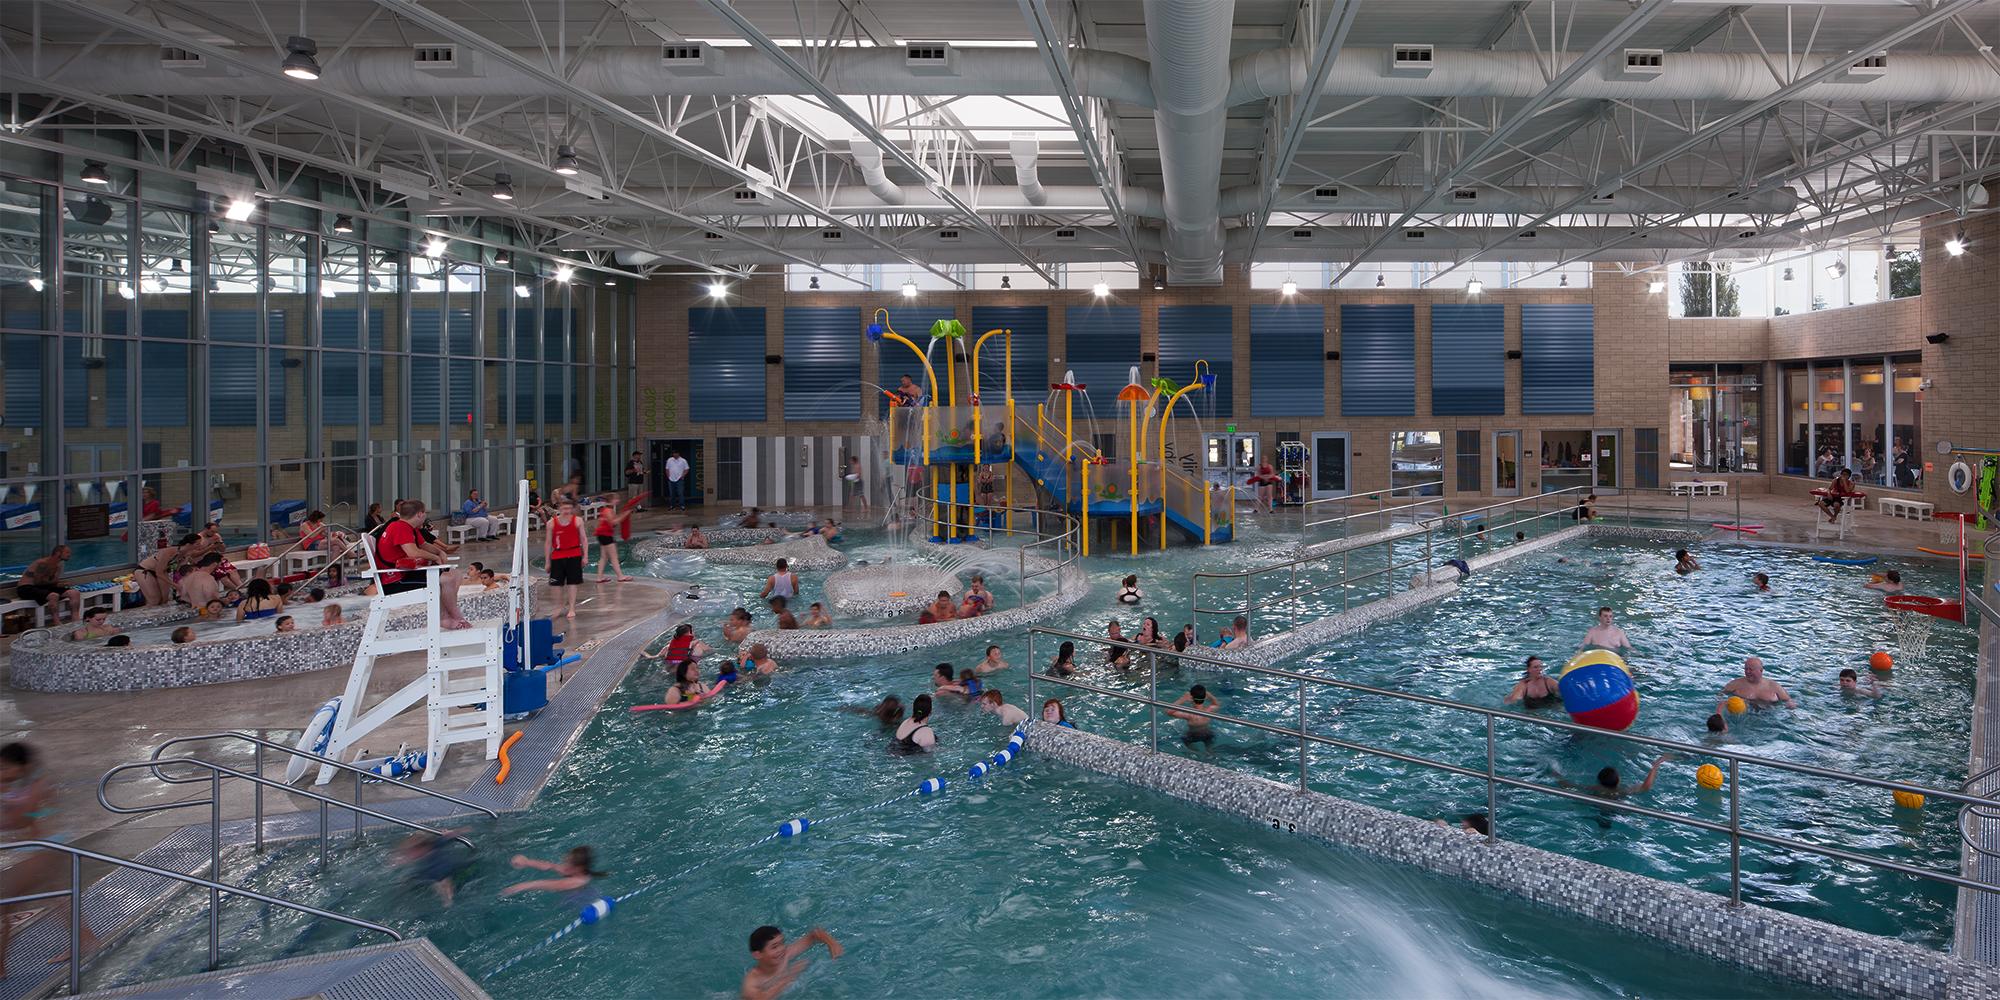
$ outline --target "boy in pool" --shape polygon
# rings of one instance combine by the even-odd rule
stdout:
[[[345,624],[341,605],[330,603],[325,606],[322,616],[321,628],[332,627]]]
[[[171,634],[170,639],[173,644],[183,644],[192,643],[196,638],[195,630],[190,626],[183,625],[175,629]]]
[[[1881,579],[1872,581],[1864,585],[1864,589],[1877,591],[1886,595],[1896,595],[1904,592],[1904,585],[1899,571],[1890,570],[1883,573]]]
[[[776,672],[778,665],[770,656],[767,645],[760,643],[751,644],[744,665],[745,670],[761,677],[768,677]]]
[[[1873,699],[1881,697],[1883,693],[1872,675],[1868,678],[1868,684],[1864,687],[1860,685],[1856,670],[1849,668],[1840,670],[1838,677],[1839,692],[1844,696],[1859,696]]]
[[[997,688],[984,691],[978,698],[977,703],[980,709],[996,716],[1007,726],[1017,726],[1027,721],[1029,717],[1025,711],[1018,707],[1006,703],[1001,691]]]
[[[514,868],[530,868],[557,873],[557,877],[527,881],[506,887],[499,893],[503,897],[529,891],[574,892],[588,886],[592,879],[604,877],[609,873],[594,870],[593,850],[587,846],[579,846],[571,849],[560,862],[541,861],[517,854],[510,860]]]
[[[805,627],[816,629],[825,629],[833,627],[833,621],[825,611],[822,603],[816,601],[809,606],[809,613],[804,623]]]
[[[1761,572],[1753,574],[1753,583],[1755,591],[1767,593],[1770,592],[1770,583],[1769,576]]]
[[[731,643],[741,643],[751,631],[751,617],[747,609],[739,607],[732,610],[722,625],[722,634],[725,641]]]
[[[1675,569],[1676,574],[1685,575],[1701,569],[1700,565],[1687,549],[1680,549],[1675,552],[1676,562]]]
[[[1598,647],[1616,652],[1629,658],[1632,649],[1629,639],[1622,628],[1612,623],[1613,609],[1608,606],[1602,606],[1597,611],[1596,624],[1591,627],[1579,643],[1578,648]]]
[[[789,611],[788,600],[784,597],[773,597],[769,599],[769,608],[776,618],[777,628],[781,630],[795,630],[799,628],[799,624],[795,616]]]
[[[1210,719],[1202,715],[1169,709],[1168,714],[1188,723],[1182,738],[1184,745],[1191,746],[1202,744],[1212,751],[1215,737]],[[1188,692],[1175,702],[1176,707],[1184,705],[1204,712],[1215,713],[1219,712],[1221,705],[1219,700],[1208,693],[1204,685],[1194,684]]]
[[[983,675],[1003,671],[1009,669],[1009,665],[1001,655],[1001,648],[997,645],[989,645],[986,649],[984,658],[973,668],[978,674]]]
[[[275,633],[282,634],[292,633],[296,631],[296,625],[294,617],[290,615],[282,615],[275,620],[274,627]]]
[[[797,942],[788,942],[780,928],[767,925],[756,928],[749,937],[749,949],[755,963],[743,978],[740,989],[742,1000],[774,1000],[785,992],[809,966],[799,959],[817,942],[826,945],[829,959],[838,959],[844,953],[841,944],[823,929],[815,927]]]
[[[1650,791],[1660,766],[1673,755],[1663,753],[1653,761],[1643,781],[1636,786],[1625,786],[1617,768],[1608,766],[1599,771],[1593,784],[1582,787],[1570,781],[1552,766],[1559,785],[1566,788],[1574,788],[1598,797],[1615,800]]]

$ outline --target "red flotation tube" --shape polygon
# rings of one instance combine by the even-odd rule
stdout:
[[[671,704],[656,704],[633,706],[628,711],[636,713],[665,710],[678,710],[696,707],[715,697],[728,686],[729,681],[718,681],[715,685],[702,694],[694,698]]]
[[[1748,533],[1758,533],[1765,525],[1759,524],[1743,525],[1719,523],[1712,523],[1712,528]]]

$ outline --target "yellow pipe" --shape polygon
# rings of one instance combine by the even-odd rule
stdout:
[[[1069,460],[1073,451],[1073,408],[1074,390],[1064,390],[1065,403],[1064,454],[1065,463]]]
[[[948,524],[946,536],[949,540],[957,538],[957,532],[960,508],[956,506],[957,488],[957,463],[947,463],[948,490],[952,495],[946,509],[948,513]]]
[[[1211,544],[1211,532],[1212,516],[1211,505],[1212,491],[1208,490],[1204,484],[1202,495],[1203,499],[1203,542],[1204,546]]]
[[[1089,557],[1090,536],[1089,517],[1090,483],[1089,462],[1086,458],[1081,465],[1081,473],[1082,493],[1081,500],[1082,526],[1081,547],[1083,556]]]
[[[1006,412],[1006,428],[1010,459],[1018,447],[1015,406],[1012,396],[1011,373],[1011,331],[1009,327],[1003,340],[1004,354],[1004,392]],[[1006,496],[1008,509],[1005,516],[1007,530],[1011,533],[1013,529],[1012,518],[1014,499],[1012,495],[1012,477],[1010,468],[1006,476]]]
[[[883,337],[902,344],[912,350],[924,368],[931,391],[932,402],[930,407],[925,408],[923,416],[923,440],[921,464],[928,465],[933,441],[931,411],[937,406],[938,386],[934,370],[926,354],[912,342],[892,329],[885,309],[877,309],[874,320],[884,328]]]
[[[933,496],[932,514],[933,530],[937,533],[937,537],[943,537],[939,522],[940,516],[938,492],[939,483],[938,472],[936,466],[930,466],[930,483]]]
[[[1138,482],[1139,456],[1141,452],[1137,450],[1139,415],[1139,400],[1134,400],[1129,403],[1129,437],[1135,444],[1129,464],[1129,476],[1130,488],[1128,498],[1129,522],[1128,526],[1130,554],[1136,556],[1137,552],[1138,510]]]
[[[1161,528],[1160,535],[1160,549],[1164,550],[1166,546],[1167,522],[1167,506],[1165,494],[1166,477],[1165,452],[1165,439],[1168,421],[1177,402],[1189,392],[1202,388],[1201,382],[1197,381],[1171,394],[1160,416],[1160,425],[1157,444],[1162,483],[1162,509],[1160,515]],[[1206,491],[1204,486],[1204,498],[1206,498]]]

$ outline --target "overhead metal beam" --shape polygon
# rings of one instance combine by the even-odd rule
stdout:
[[[1506,145],[1513,135],[1560,98],[1563,91],[1586,72],[1596,68],[1628,39],[1664,10],[1673,0],[1646,0],[1581,56],[1572,61],[1548,81],[1547,85],[1468,154],[1457,161],[1440,175],[1394,225],[1383,230],[1360,255],[1346,264],[1333,280],[1335,285],[1420,212],[1439,191],[1451,185],[1490,154]]]
[[[801,64],[739,11],[729,0],[707,0],[708,5],[741,36],[796,79],[828,109],[838,115],[907,169],[926,179],[941,198],[964,215],[967,225],[1000,240],[1025,265],[1052,285],[1061,285],[1056,276],[937,178],[897,143],[884,134],[870,121],[847,104],[812,71]],[[413,6],[413,0],[377,0],[399,6]]]
[[[1724,9],[1692,30],[1678,41],[1666,49],[1670,52],[1687,52],[1727,26],[1748,9],[1748,5],[1732,5]]]
[[[616,102],[572,83],[566,74],[554,72],[518,55],[508,47],[456,23],[451,19],[427,9],[414,0],[375,0],[379,4],[427,28],[482,49],[493,58],[556,89],[573,100],[666,145],[708,167],[766,189],[765,193],[796,205],[804,213],[814,215],[954,284],[963,285],[955,276],[901,252],[889,244],[818,205],[744,168],[741,164],[709,150],[657,122],[628,109]]]
[[[1653,171],[1726,132],[1761,115],[1791,97],[1849,68],[1853,59],[1888,49],[1923,32],[1938,23],[1979,4],[1983,0],[1942,0],[1910,23],[1828,61],[1818,69],[1800,76],[1771,94],[1697,130],[1687,138],[1593,185],[1598,190],[1613,189]],[[1534,228],[1585,205],[1592,197],[1588,191],[1516,228],[1516,232]],[[1496,241],[1425,280],[1425,285],[1481,257],[1500,243]]]
[[[1058,98],[1084,153],[1093,178],[1103,192],[1112,220],[1132,253],[1135,264],[1143,265],[1134,222],[1125,210],[1122,201],[1122,181],[1094,135],[1084,101],[1090,100],[1078,92],[1073,68],[1045,0],[1019,0],[1022,11],[1057,89]]]
[[[1361,0],[1334,0],[1334,6],[1320,32],[1309,68],[1305,91],[1291,98],[1290,112],[1278,137],[1280,144],[1275,154],[1264,157],[1265,173],[1262,182],[1263,191],[1252,225],[1251,247],[1256,246],[1267,227],[1279,195],[1282,181],[1308,134],[1306,124],[1318,102],[1326,80],[1343,47],[1361,7]]]

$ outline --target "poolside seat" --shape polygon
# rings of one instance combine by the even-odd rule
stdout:
[[[1878,501],[1878,510],[1885,516],[1911,519],[1921,521],[1933,520],[1934,505],[1928,502],[1895,497],[1880,497]]]
[[[0,619],[19,612],[32,612],[35,620],[35,627],[47,627],[47,611],[46,606],[33,601],[22,599],[14,599],[0,605]]]

